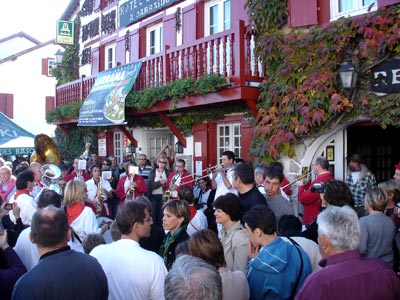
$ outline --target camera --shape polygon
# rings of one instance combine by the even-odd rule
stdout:
[[[326,186],[322,183],[318,183],[314,184],[314,186],[310,188],[310,191],[316,193],[324,193],[325,187]]]

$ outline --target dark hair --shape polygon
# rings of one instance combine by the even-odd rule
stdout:
[[[190,255],[201,258],[218,269],[218,268],[226,266],[226,262],[224,256],[224,250],[222,245],[216,233],[208,229],[203,229],[194,233],[190,238],[188,244],[189,251]]]
[[[302,229],[302,224],[300,220],[296,216],[292,215],[284,215],[279,219],[278,226],[280,234],[280,235],[285,236],[292,236],[301,235]]]
[[[244,207],[242,201],[235,194],[231,193],[227,193],[225,194],[220,196],[214,201],[213,206],[216,209],[220,209],[224,212],[229,215],[230,219],[233,221],[237,221],[241,220],[242,217],[244,212]]]
[[[276,161],[272,162],[269,166],[269,167],[278,168],[282,170],[282,172],[284,168],[282,163],[278,161]]]
[[[264,232],[264,234],[270,235],[276,233],[276,218],[273,212],[270,208],[263,205],[256,205],[253,207],[244,214],[243,219],[244,223],[246,223],[253,232],[257,227]]]
[[[182,159],[177,159],[176,162],[182,163],[185,168],[186,165],[186,161]]]
[[[146,206],[146,208],[148,211],[150,215],[152,211],[152,205],[150,200],[145,196],[138,196],[140,197],[136,197],[134,201],[140,203],[145,204]]]
[[[235,165],[234,170],[234,177],[236,178],[240,178],[243,184],[254,184],[255,181],[254,176],[254,170],[252,166],[248,164],[244,163],[239,164]]]
[[[189,204],[193,204],[194,202],[194,198],[193,189],[192,189],[188,186],[187,185],[182,185],[178,191],[178,195],[179,199],[184,200],[186,200]]]
[[[111,166],[112,164],[110,159],[109,158],[105,158],[102,163],[104,163],[104,161],[107,165]]]
[[[37,206],[38,208],[42,208],[52,205],[60,209],[62,201],[62,196],[53,190],[45,190],[41,192],[39,197]]]
[[[129,201],[123,203],[118,209],[116,219],[117,224],[121,234],[130,234],[132,230],[132,226],[136,223],[143,222],[145,218],[145,214],[146,204],[140,203],[133,201]]]
[[[17,177],[15,185],[17,190],[19,190],[26,189],[28,186],[28,182],[33,182],[35,181],[35,177],[33,171],[29,170],[24,170],[26,171],[21,172]]]
[[[230,160],[234,160],[236,156],[234,152],[232,151],[226,150],[228,151],[224,151],[221,156],[228,156],[226,157]]]
[[[90,170],[92,174],[93,169],[95,168],[99,168],[101,171],[102,168],[100,164],[96,163],[97,164],[93,164],[90,169]]]
[[[35,212],[32,218],[31,225],[31,235],[34,242],[43,247],[49,247],[54,246],[65,240],[65,243],[67,243],[67,238],[66,236],[69,229],[69,226],[66,213],[61,209],[53,206],[49,206]]]
[[[266,173],[266,177],[269,177],[271,179],[278,179],[280,183],[283,181],[283,177],[284,177],[282,168],[276,167],[268,167]]]
[[[329,162],[325,157],[321,156],[320,156],[315,159],[314,163],[319,165],[323,168],[321,169],[328,170],[329,168]]]
[[[353,200],[351,192],[347,184],[342,181],[336,180],[329,180],[324,183],[324,200],[331,205],[337,206],[341,207],[346,205],[353,206]]]
[[[101,234],[97,233],[90,233],[83,239],[82,244],[83,248],[85,253],[88,254],[96,247],[99,245],[104,244],[106,244],[104,237]]]

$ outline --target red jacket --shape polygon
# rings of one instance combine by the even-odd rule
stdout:
[[[68,174],[64,179],[65,182],[68,182],[75,179],[77,177],[76,174],[75,170],[72,170],[71,173]],[[82,172],[82,176],[84,180],[85,181],[86,181],[90,179],[91,179],[91,177],[87,172],[83,170]]]
[[[176,190],[179,191],[180,187],[184,185],[185,185],[193,189],[193,177],[185,170],[184,170],[181,176],[181,179],[179,184]],[[172,179],[176,174],[176,172],[171,172],[168,177],[166,185],[166,188],[169,189],[172,183]],[[179,199],[176,197],[171,197],[171,199]]]
[[[317,183],[323,183],[329,180],[334,180],[334,178],[330,172],[326,172],[328,173],[323,173],[317,176],[315,180],[311,184],[309,183],[303,186],[299,186],[298,191],[298,199],[300,203],[304,206],[304,215],[302,221],[303,224],[305,225],[309,224],[315,220],[320,211],[321,203],[320,194],[317,192],[311,192],[310,189],[312,187]]]
[[[146,192],[147,192],[147,187],[144,180],[142,176],[136,174],[134,177],[133,181],[136,183],[136,187],[134,193],[134,198],[141,196]],[[127,178],[127,175],[125,175],[120,178],[117,185],[116,192],[117,197],[120,199],[120,204],[124,203],[126,196],[125,188],[124,185]]]

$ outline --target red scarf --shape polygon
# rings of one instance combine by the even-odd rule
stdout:
[[[14,200],[16,200],[20,195],[25,194],[30,195],[28,190],[24,189],[22,190],[17,190],[15,194],[14,195]]]
[[[68,224],[70,224],[81,214],[85,207],[81,202],[77,202],[71,206],[66,207],[66,211],[68,220]]]
[[[1,188],[0,189],[0,196],[5,202],[6,200],[6,199],[9,194],[13,189],[15,186],[15,180],[14,178],[10,178],[9,183],[8,183],[6,191],[3,192]]]

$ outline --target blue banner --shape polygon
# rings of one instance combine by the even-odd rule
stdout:
[[[125,124],[125,99],[133,86],[139,73],[142,63],[141,61],[129,64],[128,64],[98,73],[96,80],[88,96],[80,108],[78,126],[107,126]]]

